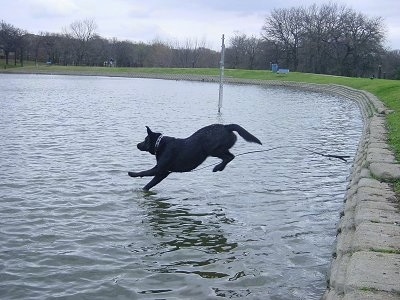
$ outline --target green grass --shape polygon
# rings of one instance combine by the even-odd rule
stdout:
[[[294,72],[284,75],[278,75],[270,71],[260,70],[249,70],[225,69],[225,76],[234,78],[262,80],[275,80],[325,84],[335,84],[342,85],[370,92],[375,95],[384,102],[387,107],[394,111],[387,118],[387,124],[389,131],[389,143],[395,151],[397,160],[400,161],[400,81],[396,80],[390,80],[362,78],[355,78],[305,73]],[[70,66],[49,66],[42,64],[37,66],[30,62],[25,62],[25,67],[15,67],[5,70],[7,72],[45,72],[54,73],[58,72],[75,74],[96,75],[104,75],[125,76],[136,73],[155,74],[182,74],[212,76],[219,76],[219,68],[116,68],[94,67]],[[4,70],[4,62],[0,61],[0,70]]]
[[[370,248],[370,251],[379,253],[390,254],[400,254],[400,249],[380,249]]]

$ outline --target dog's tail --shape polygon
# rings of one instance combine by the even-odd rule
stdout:
[[[226,128],[231,131],[235,131],[244,139],[248,142],[253,142],[262,145],[261,141],[257,138],[251,134],[242,127],[236,124],[228,124],[230,125],[225,125],[225,129]]]

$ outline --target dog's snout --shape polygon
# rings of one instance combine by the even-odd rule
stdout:
[[[137,148],[141,151],[145,151],[144,143],[143,142],[138,144],[137,143]]]

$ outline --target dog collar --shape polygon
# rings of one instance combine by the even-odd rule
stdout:
[[[163,137],[162,133],[158,138],[155,144],[155,156],[157,153],[157,151],[160,143]]]

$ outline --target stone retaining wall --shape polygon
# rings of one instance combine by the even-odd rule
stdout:
[[[387,143],[386,114],[390,113],[376,97],[366,92],[338,87],[338,94],[360,102],[364,117],[364,131],[354,163],[345,200],[345,206],[338,227],[337,243],[331,267],[328,289],[322,298],[328,300],[339,299],[386,299],[400,299],[400,225],[399,202],[390,183],[400,178],[400,165],[396,163],[394,155]]]
[[[355,101],[359,104],[364,120],[364,126],[362,135],[349,179],[349,183],[344,202],[344,209],[341,213],[337,231],[337,240],[329,273],[328,287],[321,299],[328,300],[389,300],[400,299],[400,203],[396,196],[391,182],[400,179],[400,168],[390,147],[387,143],[386,116],[390,112],[377,97],[367,92],[337,85],[324,85],[287,82],[261,81],[257,82],[253,81],[233,80],[227,82],[259,84],[264,84],[331,93]]]

